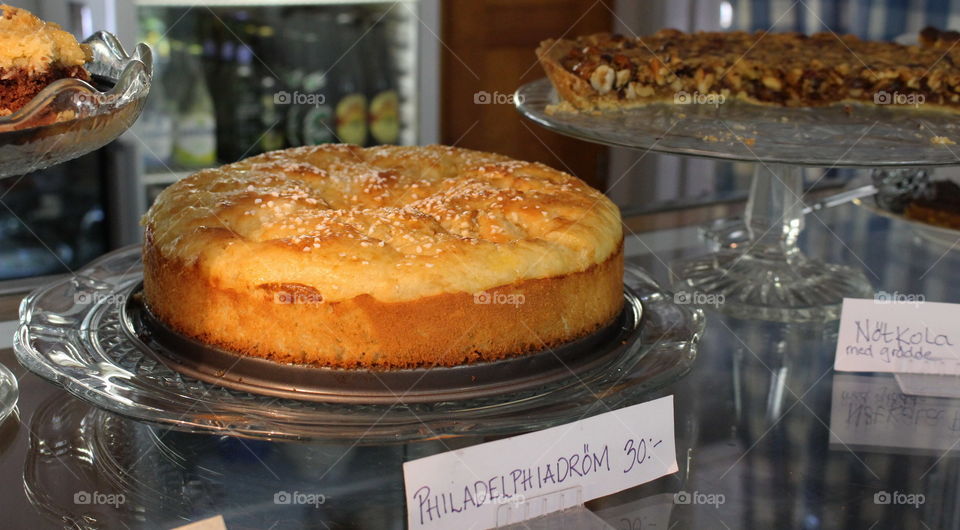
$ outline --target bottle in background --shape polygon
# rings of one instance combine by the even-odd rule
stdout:
[[[228,34],[219,34],[212,40],[206,40],[203,45],[203,65],[205,80],[209,91],[219,95],[213,100],[216,125],[216,149],[218,162],[223,163],[232,162],[233,137],[234,123],[233,100],[235,96],[234,87],[226,82],[236,55],[236,41]]]
[[[338,97],[333,104],[335,120],[335,135],[340,142],[361,145],[367,144],[368,127],[367,120],[367,100],[365,82],[363,75],[362,58],[359,51],[359,41],[361,34],[358,15],[354,7],[337,13],[336,18],[336,28],[338,60],[331,70],[331,82],[334,86],[333,91]]]
[[[398,142],[400,130],[399,109],[399,98],[396,83],[396,74],[390,53],[392,48],[389,44],[388,27],[376,12],[367,16],[370,29],[362,42],[364,62],[366,66],[367,94],[369,105],[368,113],[369,145],[394,144]]]
[[[303,91],[301,95],[305,104],[302,119],[302,144],[313,145],[336,141],[335,132],[336,123],[334,118],[333,97],[330,74],[330,67],[339,59],[335,52],[338,48],[334,39],[334,18],[329,11],[325,10],[312,14],[314,31],[309,36],[307,42],[311,51],[302,85]]]
[[[132,134],[140,141],[139,152],[146,171],[151,173],[165,171],[170,164],[173,146],[173,119],[175,108],[167,94],[163,83],[170,65],[170,42],[162,37],[166,33],[165,24],[159,14],[151,13],[146,16],[143,25],[144,34],[141,39],[150,46],[154,54],[154,76],[158,81],[153,84],[141,116],[132,129]]]
[[[253,50],[246,44],[238,44],[235,61],[224,77],[230,89],[231,95],[229,99],[231,115],[231,125],[226,134],[218,133],[218,138],[226,138],[228,142],[222,150],[218,142],[218,156],[221,162],[230,163],[257,154],[261,152],[260,139],[262,131],[261,118],[262,110],[260,105],[259,88],[259,80],[254,75],[253,63],[254,59]],[[251,39],[245,39],[248,44]]]
[[[164,171],[170,165],[173,148],[173,137],[174,129],[172,108],[168,103],[161,83],[157,83],[151,90],[140,118],[132,130],[141,143],[139,147],[145,170],[151,173]]]
[[[186,169],[209,167],[216,162],[216,121],[213,101],[202,70],[199,57],[202,50],[198,43],[188,46],[187,65],[188,75],[185,80],[189,87],[180,103],[176,119],[173,150],[173,161],[176,166]]]
[[[310,32],[305,22],[306,18],[303,10],[297,9],[290,11],[285,20],[285,25],[281,39],[287,58],[283,82],[283,91],[289,97],[285,105],[285,127],[284,132],[289,146],[296,146],[303,145],[301,133],[302,117],[306,110],[305,106],[297,103],[298,96],[303,92],[304,64],[313,50],[308,50],[306,34]]]
[[[254,63],[254,77],[258,84],[257,92],[260,103],[260,125],[261,133],[259,141],[259,148],[261,152],[270,151],[283,148],[285,140],[283,132],[284,128],[281,97],[282,84],[279,77],[283,69],[280,63],[282,52],[277,43],[277,24],[273,17],[265,14],[262,25],[258,29],[259,43],[257,47],[257,53],[261,60]],[[269,14],[275,10],[267,10]]]

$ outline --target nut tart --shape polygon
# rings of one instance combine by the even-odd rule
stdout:
[[[960,110],[960,63],[959,33],[927,28],[920,33],[919,45],[908,46],[890,42],[866,41],[851,35],[783,33],[709,32],[687,33],[667,28],[647,37],[632,38],[607,33],[542,42],[537,50],[539,60],[562,99],[576,109],[618,109],[645,105],[654,102],[723,102],[733,98],[753,103],[791,107],[811,107],[841,103],[892,104],[910,108],[931,107],[955,111]]]

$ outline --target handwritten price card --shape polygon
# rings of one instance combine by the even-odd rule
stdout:
[[[411,461],[404,463],[405,487],[409,529],[458,528],[488,528],[570,507],[570,500],[580,503],[620,491],[677,471],[674,426],[673,395],[649,402],[613,411],[569,424]]]
[[[839,371],[912,373],[929,374],[960,374],[960,305],[928,302],[896,302],[860,299],[844,299],[836,352],[835,369]]]

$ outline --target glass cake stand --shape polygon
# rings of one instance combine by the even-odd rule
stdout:
[[[25,298],[20,309],[20,325],[14,340],[15,355],[24,367],[94,405],[125,416],[182,430],[274,439],[350,439],[376,443],[483,435],[513,434],[550,427],[637,402],[686,373],[692,365],[703,326],[703,312],[689,305],[679,305],[638,267],[628,266],[625,275],[626,311],[637,318],[627,318],[614,347],[622,351],[604,364],[540,384],[508,387],[501,392],[478,395],[446,389],[428,399],[405,400],[404,395],[418,396],[415,387],[387,402],[348,399],[312,400],[249,392],[199,380],[171,368],[164,355],[150,340],[142,341],[124,312],[143,277],[140,247],[136,246],[113,251],[67,278],[40,289]],[[344,395],[356,390],[348,383],[342,387]]]
[[[668,154],[752,162],[756,164],[745,215],[746,242],[725,246],[705,256],[676,262],[671,266],[675,290],[712,296],[719,310],[737,316],[787,322],[820,321],[838,318],[843,297],[871,297],[873,289],[861,269],[814,260],[801,253],[796,243],[804,223],[801,167],[915,167],[959,164],[960,124],[952,114],[890,106],[835,106],[816,108],[779,108],[732,102],[717,105],[662,103],[621,111],[575,113],[554,108],[559,99],[547,78],[521,86],[514,95],[518,110],[524,116],[552,131],[595,143],[653,151]]]
[[[152,74],[152,56],[148,46],[140,44],[128,55],[114,35],[106,32],[97,32],[85,41],[92,51],[92,60],[85,65],[92,78],[90,83],[78,79],[68,78],[54,81],[16,113],[0,118],[0,178],[28,173],[67,161],[97,149],[113,140],[130,127],[140,115],[150,89]]]

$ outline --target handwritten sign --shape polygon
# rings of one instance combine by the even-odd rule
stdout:
[[[858,375],[836,374],[833,381],[830,421],[830,446],[840,451],[855,448],[887,453],[917,452],[941,456],[945,450],[960,449],[957,442],[960,437],[960,404],[951,399],[911,396],[902,392],[894,378],[889,375],[864,376]]]
[[[404,464],[405,487],[409,529],[455,528],[491,528],[560,510],[650,481],[678,470],[674,434],[673,395],[614,411],[569,424],[411,461]]]
[[[960,305],[928,302],[896,302],[860,299],[844,299],[836,352],[835,369],[839,371],[944,374],[960,374]]]

